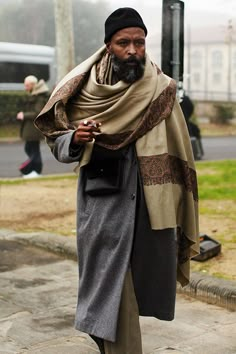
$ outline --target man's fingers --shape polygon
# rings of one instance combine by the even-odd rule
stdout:
[[[93,131],[100,132],[101,123],[97,122],[93,120],[85,120],[81,122],[80,121],[79,128],[81,128],[83,130]]]
[[[100,129],[101,124],[97,122],[90,120],[85,120],[80,122],[78,127],[75,133],[73,142],[74,141],[76,144],[90,142],[97,137],[95,136],[97,135],[101,132]]]
[[[86,131],[78,129],[75,134],[74,139],[74,141],[78,143],[83,142],[89,142],[93,140],[94,139],[94,135],[92,131]]]

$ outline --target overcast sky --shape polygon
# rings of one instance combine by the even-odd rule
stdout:
[[[214,37],[223,37],[227,36],[227,28],[229,20],[232,20],[234,35],[233,37],[236,39],[236,0],[184,0],[185,12],[184,16],[185,20],[186,40],[191,31],[191,40],[210,40]],[[120,7],[133,7],[140,13],[148,29],[147,46],[149,54],[155,58],[160,56],[156,53],[152,53],[153,43],[156,43],[160,48],[161,37],[162,15],[162,0],[109,0],[110,9],[110,13],[104,14],[105,17],[111,13],[111,12]]]
[[[185,21],[186,25],[191,24],[192,27],[201,27],[214,26],[212,25],[218,26],[227,25],[229,19],[232,19],[236,28],[236,0],[185,0]],[[153,26],[154,20],[156,17],[156,22],[161,22],[161,14],[162,0],[109,0],[112,10],[124,6],[128,6],[133,7],[139,11],[147,24],[151,23],[152,28]]]

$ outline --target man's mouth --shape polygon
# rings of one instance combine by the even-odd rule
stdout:
[[[136,61],[129,61],[131,62],[126,62],[126,65],[131,66],[137,66],[138,64],[138,62]]]

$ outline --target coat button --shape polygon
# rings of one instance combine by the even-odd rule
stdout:
[[[133,192],[131,195],[131,199],[134,200],[136,196]]]

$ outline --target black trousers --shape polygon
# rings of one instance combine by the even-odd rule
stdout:
[[[33,171],[35,171],[40,174],[42,171],[42,166],[43,168],[40,147],[40,141],[27,141],[25,142],[25,146],[24,148],[25,152],[29,158],[23,163],[21,165],[19,168],[20,172],[25,175],[30,173]]]

